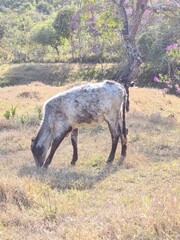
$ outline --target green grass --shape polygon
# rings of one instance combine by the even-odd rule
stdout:
[[[40,119],[38,110],[49,96],[70,87],[60,88],[47,86],[38,83],[25,86],[19,86],[0,89],[0,109],[2,113],[12,105],[16,106],[16,114],[13,119],[7,119],[1,115],[0,122],[0,240],[19,240],[23,239],[32,240],[80,239],[84,240],[99,239],[104,240],[117,239],[156,240],[179,239],[180,233],[180,217],[179,213],[180,201],[180,169],[179,165],[180,155],[180,124],[179,99],[172,96],[162,97],[159,91],[147,89],[132,89],[130,93],[131,99],[131,109],[126,121],[129,129],[128,142],[128,153],[124,164],[119,166],[118,161],[120,154],[120,144],[113,165],[105,164],[110,150],[111,140],[107,125],[103,125],[95,129],[81,129],[79,136],[79,159],[75,167],[71,167],[72,148],[69,136],[65,139],[57,151],[48,170],[36,169],[30,150],[31,137],[36,133]],[[23,125],[20,117],[27,114],[29,118]]]

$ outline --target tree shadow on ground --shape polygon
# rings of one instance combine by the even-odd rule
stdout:
[[[38,169],[38,168],[25,165],[20,169],[19,173],[19,177],[29,177],[33,179],[36,179],[41,182],[46,183],[53,189],[57,189],[61,191],[64,191],[68,189],[84,190],[93,188],[95,185],[104,180],[111,175],[125,168],[127,169],[131,167],[125,163],[121,165],[120,166],[117,162],[116,164],[105,164],[101,167],[100,165],[97,169],[97,167],[89,167],[92,169],[79,169],[78,167],[66,166],[60,169],[53,169],[49,168],[48,170],[42,169]]]

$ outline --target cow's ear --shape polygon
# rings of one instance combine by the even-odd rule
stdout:
[[[32,144],[35,140],[35,137],[34,136],[31,140]]]

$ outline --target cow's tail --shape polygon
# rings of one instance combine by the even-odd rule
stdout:
[[[129,96],[126,90],[126,93],[124,95],[123,105],[122,120],[122,133],[125,139],[126,139],[126,138],[128,131],[126,127],[126,112],[128,107],[129,109]]]
[[[126,88],[125,86],[127,96],[126,97],[126,110],[128,113],[129,109],[129,103],[130,105],[129,100],[129,89],[127,85]]]
[[[121,137],[121,144],[122,146],[121,153],[120,163],[121,165],[124,160],[126,156],[127,144],[127,139],[128,129],[126,127],[126,115],[128,100],[128,95],[125,90],[124,92],[123,103],[123,104],[121,126],[121,132],[120,130],[121,134],[120,133]]]

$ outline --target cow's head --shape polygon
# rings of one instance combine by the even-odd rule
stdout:
[[[37,143],[36,138],[32,138],[31,141],[31,149],[35,162],[35,163],[37,167],[41,167],[43,164],[45,160],[46,156],[46,152],[44,146],[38,144],[38,141]]]

